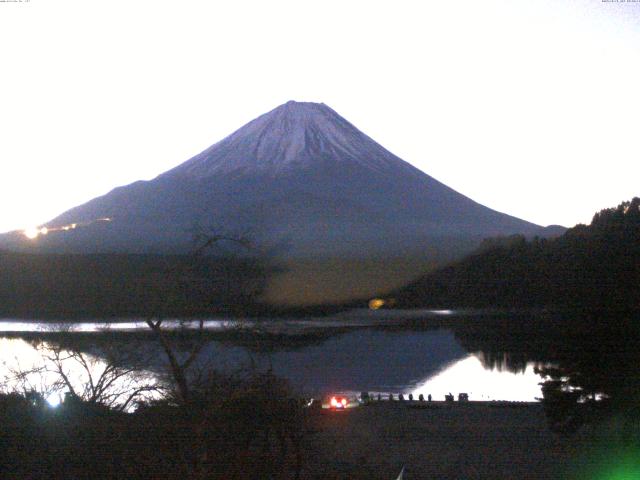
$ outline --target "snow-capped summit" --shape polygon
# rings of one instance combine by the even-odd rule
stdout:
[[[379,145],[323,103],[290,101],[262,115],[178,167],[165,174],[204,178],[212,175],[239,172],[263,173],[271,176],[283,175],[301,169],[332,168],[337,163],[351,163],[386,174],[401,164],[406,164]]]

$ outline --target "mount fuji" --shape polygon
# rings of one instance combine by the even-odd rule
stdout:
[[[0,247],[27,251],[79,253],[177,253],[192,249],[194,227],[235,234],[248,232],[256,244],[270,251],[287,264],[287,271],[274,280],[266,296],[276,303],[313,303],[334,301],[381,292],[405,283],[429,268],[458,257],[476,247],[483,238],[509,234],[546,235],[542,227],[480,205],[395,156],[324,104],[288,102],[261,116],[194,157],[149,181],[140,181],[116,189],[68,211],[44,225],[49,233],[30,240],[15,232],[0,237]]]

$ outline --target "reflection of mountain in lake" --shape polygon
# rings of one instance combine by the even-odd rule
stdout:
[[[296,387],[319,393],[348,390],[360,391],[365,390],[405,390],[409,385],[414,385],[438,371],[444,366],[465,356],[465,352],[459,346],[450,332],[442,331],[420,332],[387,332],[367,329],[354,331],[329,338],[320,344],[293,351],[280,351],[252,354],[253,361],[264,368],[272,367],[275,374],[285,377]],[[247,359],[248,351],[235,347],[223,347],[211,345],[209,353],[227,365],[233,365],[238,360]]]
[[[558,395],[567,386],[574,392],[570,398],[561,397],[564,412],[572,412],[576,404],[594,396],[609,399],[596,405],[598,413],[608,409],[628,410],[637,403],[640,390],[639,354],[640,330],[633,315],[549,315],[507,314],[494,316],[448,316],[448,329],[430,330],[428,317],[421,328],[418,317],[411,319],[411,329],[390,318],[390,324],[363,324],[347,326],[346,321],[308,322],[269,322],[276,333],[257,335],[248,331],[215,332],[202,352],[200,361],[226,372],[234,372],[250,366],[259,370],[272,369],[274,373],[288,379],[297,389],[315,393],[324,393],[337,390],[432,393],[470,391],[473,399],[532,399],[540,396],[537,377],[533,373],[532,364],[542,367],[554,366],[556,370],[547,370],[548,380],[546,396],[559,404]],[[163,354],[151,335],[138,333],[111,332],[100,334],[92,333],[46,334],[48,341],[59,341],[67,348],[76,348],[98,355],[105,343],[125,348],[132,345],[145,355],[155,358],[149,368],[160,371],[164,362]],[[171,340],[184,355],[192,347],[188,335]],[[40,337],[44,334],[33,332],[22,336]],[[551,411],[558,413],[551,401]]]
[[[409,392],[435,378],[443,384],[438,389],[468,390],[473,387],[472,399],[499,398],[508,392],[511,398],[522,398],[519,386],[508,388],[505,384],[524,381],[523,375],[513,376],[506,367],[504,374],[500,373],[505,353],[496,346],[494,355],[487,340],[496,334],[488,318],[475,318],[458,317],[456,321],[469,326],[456,328],[455,334],[450,330],[436,330],[428,325],[439,325],[444,316],[426,312],[405,312],[404,316],[391,312],[353,311],[330,319],[273,321],[258,323],[249,328],[223,330],[215,328],[209,332],[210,339],[201,356],[201,362],[227,372],[249,367],[265,370],[271,368],[276,374],[288,379],[296,388],[318,393],[340,390],[356,391]],[[134,325],[124,324],[107,333],[46,333],[48,340],[60,343],[64,348],[76,349],[98,355],[115,343],[125,348],[132,345],[154,360],[150,368],[160,371],[165,362],[161,350],[144,326],[139,334],[119,328]],[[177,335],[172,341],[178,350],[186,354],[191,350],[190,335]],[[475,377],[488,375],[486,385],[474,386],[472,381],[463,379],[461,375]],[[506,366],[522,374],[525,359],[520,363],[507,362]],[[40,338],[44,332],[26,333],[22,336]],[[483,372],[483,368],[501,367],[492,372]],[[526,399],[531,400],[540,394],[527,394]],[[82,328],[91,330],[92,325],[83,323]],[[461,365],[474,367],[460,370]],[[152,356],[148,350],[156,350]],[[478,357],[469,357],[470,352]]]
[[[272,368],[274,373],[287,379],[299,390],[316,393],[326,393],[337,390],[361,391],[366,390],[395,391],[406,391],[439,371],[444,367],[467,356],[455,340],[453,334],[447,331],[397,331],[391,332],[366,328],[342,332],[333,332],[295,347],[275,350],[271,347],[260,352],[246,347],[246,340],[243,344],[233,343],[229,337],[224,342],[211,340],[201,353],[201,364],[209,365],[226,372],[235,372],[246,367],[265,370]],[[85,334],[74,334],[48,337],[49,342],[61,342],[65,348],[75,348],[97,355],[106,347],[105,343],[119,342],[124,349],[129,341],[156,365],[148,365],[149,369],[160,371],[164,362],[164,357],[158,345],[148,335],[113,333],[107,335]],[[192,345],[185,341],[181,352],[188,352]],[[36,334],[22,334],[29,338]],[[33,354],[25,353],[25,358]],[[149,351],[157,352],[150,356]]]

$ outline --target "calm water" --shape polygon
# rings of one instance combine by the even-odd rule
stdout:
[[[533,362],[520,362],[515,369],[506,358],[502,361],[466,345],[451,328],[428,329],[400,328],[403,321],[447,316],[473,317],[473,313],[444,311],[372,312],[360,310],[323,319],[276,321],[259,324],[260,328],[287,337],[286,342],[273,341],[267,349],[211,340],[200,353],[199,363],[213,365],[226,372],[234,372],[240,369],[272,370],[275,374],[286,378],[298,391],[314,395],[368,391],[375,393],[431,394],[435,400],[442,400],[447,393],[468,393],[471,400],[500,400],[533,401],[541,396],[540,378],[534,371]],[[109,350],[125,349],[130,344],[135,344],[134,348],[153,352],[148,358],[145,381],[154,376],[164,362],[162,352],[150,338],[136,333],[146,331],[143,321],[116,322],[108,326],[108,332],[129,332],[112,340],[103,340],[105,323],[87,322],[73,325],[63,324],[54,325],[8,319],[0,323],[4,337],[0,337],[0,379],[7,388],[33,389],[45,392],[57,377],[60,366],[52,363],[50,346],[58,344],[51,331],[71,331],[83,336],[83,349],[90,368],[78,364],[77,359],[69,358],[60,363],[66,374],[78,387],[91,381],[90,374],[97,378],[106,365],[103,359],[104,342],[109,341]],[[207,321],[206,326],[214,332],[237,327],[237,320],[221,318]],[[58,401],[64,391],[47,392],[51,404]],[[241,322],[243,326],[256,327],[254,323]],[[95,341],[86,341],[87,331]],[[44,338],[46,342],[38,344],[38,338]],[[178,328],[179,321],[170,325]]]

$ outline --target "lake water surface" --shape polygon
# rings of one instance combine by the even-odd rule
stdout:
[[[534,373],[534,362],[521,361],[515,366],[507,358],[501,359],[466,345],[465,336],[445,324],[424,328],[428,323],[443,317],[481,324],[484,317],[471,312],[433,311],[381,312],[357,310],[325,318],[252,321],[225,318],[209,319],[205,326],[213,333],[237,329],[240,324],[245,329],[257,328],[273,337],[267,346],[212,337],[200,353],[200,360],[226,372],[234,372],[240,369],[271,370],[277,375],[286,378],[297,391],[313,395],[368,392],[376,394],[432,395],[435,400],[443,400],[446,393],[468,393],[470,400],[496,400],[533,401],[541,397],[540,376]],[[101,355],[106,336],[111,351],[135,343],[137,348],[155,351],[146,372],[153,377],[163,364],[162,351],[148,335],[148,328],[143,321],[113,322],[107,325],[103,322],[61,323],[55,324],[7,319],[0,322],[0,377],[7,389],[18,388],[18,377],[24,390],[25,375],[20,372],[34,372],[28,380],[33,389],[45,390],[59,372],[51,366],[50,353],[46,345],[55,345],[60,331],[66,332],[64,337],[82,336],[85,356],[91,360],[90,368],[99,373],[106,365]],[[73,359],[68,359],[64,365],[68,376],[79,384],[90,381],[86,369],[74,364]],[[51,402],[56,403],[64,392],[48,392]],[[167,323],[172,328],[180,328],[183,324],[176,321]]]

